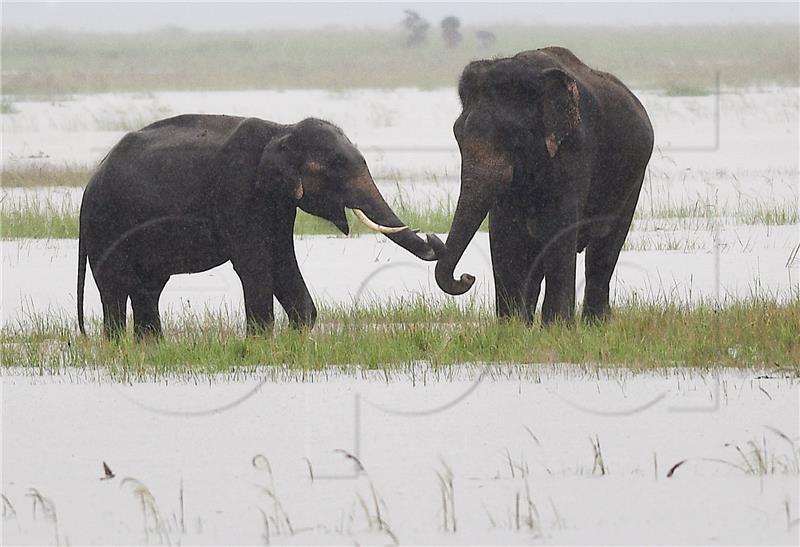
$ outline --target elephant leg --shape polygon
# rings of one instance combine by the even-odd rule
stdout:
[[[270,273],[259,272],[255,273],[246,271],[237,270],[243,287],[247,336],[254,336],[263,334],[272,330],[274,321],[273,285]]]
[[[555,322],[570,323],[574,320],[575,300],[576,265],[576,253],[573,245],[571,250],[569,245],[563,245],[563,249],[559,244],[559,248],[547,253],[545,261],[545,295],[542,308],[542,324],[550,324]]]
[[[498,317],[505,318],[518,317],[528,325],[532,322],[538,300],[543,274],[543,264],[539,257],[540,245],[528,235],[525,213],[517,208],[506,204],[499,204],[489,212],[489,238],[496,293],[496,312]]]
[[[630,227],[638,198],[638,191],[628,202],[623,213],[605,236],[589,241],[586,248],[585,269],[586,284],[582,314],[584,321],[590,322],[604,319],[610,312],[610,281],[618,261],[619,256]]]
[[[126,312],[127,302],[130,292],[131,278],[127,268],[125,258],[119,255],[114,255],[111,260],[98,261],[90,257],[90,264],[101,299],[103,311],[103,332],[106,339],[115,339],[125,332],[126,326]]]
[[[158,306],[160,296],[169,278],[170,277],[159,277],[161,278],[147,279],[146,283],[141,284],[132,291],[130,297],[133,310],[134,332],[137,339],[142,339],[148,337],[160,337],[162,333],[162,329]]]
[[[103,310],[103,326],[104,336],[108,339],[115,339],[121,335],[126,330],[126,309],[128,297],[128,291],[121,286],[110,283],[103,283],[99,288]]]
[[[312,328],[316,322],[317,310],[297,264],[293,246],[289,252],[284,254],[281,260],[275,260],[273,271],[274,288],[275,296],[287,314],[290,326],[295,329],[306,328]]]
[[[531,252],[529,262],[531,264],[525,290],[526,308],[530,315],[528,323],[532,323],[533,316],[535,312],[539,298],[544,277],[544,263],[541,256],[542,254],[541,245],[537,242]]]
[[[271,265],[271,270],[275,296],[287,314],[290,327],[297,329],[314,327],[317,315],[317,310],[300,271],[296,257],[293,231],[296,214],[296,209],[276,212],[274,232],[272,243],[274,258]]]
[[[261,335],[271,331],[274,323],[274,287],[272,273],[273,256],[272,243],[268,237],[266,227],[255,219],[251,219],[247,222],[242,222],[241,230],[236,239],[231,239],[228,243],[231,249],[231,262],[242,284],[245,308],[246,330],[248,336]],[[244,220],[249,220],[245,215]]]
[[[575,304],[576,258],[578,225],[572,216],[556,212],[550,214],[548,218],[561,219],[561,225],[545,244],[543,253],[545,288],[545,295],[542,308],[542,320],[543,324],[558,322],[569,324],[574,320]]]

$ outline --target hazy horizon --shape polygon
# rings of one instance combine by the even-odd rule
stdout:
[[[764,24],[798,24],[798,4],[793,2],[769,3],[685,3],[653,2],[603,3],[598,2],[526,3],[492,2],[474,3],[361,3],[349,2],[315,3],[172,2],[158,3],[101,2],[2,2],[2,26],[4,30],[40,30],[51,29],[87,32],[134,32],[176,27],[190,31],[225,31],[313,29],[327,27],[362,28],[400,28],[406,9],[415,10],[435,28],[446,15],[459,16],[463,25],[477,27],[510,24],[633,26]]]

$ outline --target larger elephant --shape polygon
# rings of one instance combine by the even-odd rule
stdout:
[[[127,299],[132,301],[135,334],[161,333],[158,299],[171,274],[205,271],[230,260],[243,285],[248,334],[272,326],[274,295],[286,311],[292,327],[313,326],[317,311],[296,262],[293,235],[296,207],[334,223],[345,235],[349,230],[344,207],[352,208],[360,219],[424,261],[436,259],[431,246],[403,224],[383,199],[361,154],[337,126],[312,118],[288,126],[257,119],[215,115],[185,115],[163,120],[126,135],[103,160],[84,192],[80,213],[78,285],[78,319],[83,333],[83,293],[87,256],[102,299],[105,335],[113,336],[125,327]]]
[[[574,317],[576,284],[576,253],[586,250],[583,316],[588,319],[602,318],[609,312],[609,284],[632,220],[653,145],[653,129],[644,108],[630,90],[615,76],[589,68],[566,48],[552,47],[518,53],[515,57],[471,62],[464,70],[458,87],[463,110],[452,127],[462,156],[460,193],[446,245],[432,239],[441,257],[436,266],[436,281],[441,289],[456,296],[471,288],[475,277],[465,273],[457,280],[452,276],[456,265],[487,214],[492,264],[496,288],[496,311],[499,317],[516,316],[531,323],[544,279],[543,322],[572,321]]]

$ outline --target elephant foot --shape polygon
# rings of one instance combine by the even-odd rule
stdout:
[[[608,320],[611,315],[611,312],[609,308],[594,310],[596,309],[584,309],[582,315],[582,320],[584,324],[591,325],[596,325],[604,322]]]

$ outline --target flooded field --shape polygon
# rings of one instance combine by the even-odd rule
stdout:
[[[392,543],[617,544],[624,543],[796,544],[798,535],[798,380],[760,371],[669,370],[634,374],[621,368],[602,371],[572,366],[482,366],[436,369],[418,365],[389,375],[376,371],[283,373],[271,368],[242,379],[224,378],[120,385],[95,372],[72,370],[53,378],[8,371],[3,384],[5,543],[26,543],[293,544]],[[115,476],[102,481],[104,461]]]
[[[3,543],[311,544],[522,543],[567,544],[798,544],[800,456],[799,387],[796,367],[762,363],[742,369],[720,368],[710,359],[697,369],[659,361],[659,368],[616,368],[601,351],[586,365],[478,362],[457,366],[432,366],[429,358],[387,365],[308,368],[302,360],[215,375],[186,371],[139,377],[110,374],[102,362],[50,374],[27,362],[3,362]],[[732,91],[723,88],[721,95],[674,97],[655,91],[637,90],[655,125],[656,145],[634,223],[612,281],[612,305],[635,301],[656,305],[723,308],[751,299],[791,304],[800,292],[800,226],[798,222],[798,89],[772,88]],[[459,187],[459,155],[450,128],[460,109],[455,89],[405,90],[192,92],[74,96],[46,101],[14,100],[14,112],[3,114],[3,173],[69,169],[88,174],[125,132],[179,112],[226,113],[289,123],[313,115],[338,123],[363,152],[383,194],[396,207],[436,213],[435,231],[444,239]],[[28,211],[35,224],[57,214],[75,220],[82,188],[25,184],[2,188],[2,327],[20,332],[52,316],[57,326],[29,341],[3,341],[16,350],[27,342],[30,356],[49,343],[67,364],[77,340],[74,330],[77,239],[49,237],[46,226],[31,237],[9,236],[13,212]],[[296,248],[301,270],[318,306],[371,305],[418,297],[433,307],[455,301],[437,288],[432,269],[382,237],[296,234]],[[241,284],[229,263],[206,272],[172,277],[161,299],[161,313],[174,320],[197,313],[243,315]],[[472,299],[454,300],[489,312],[494,293],[486,231],[479,232],[456,270],[477,276]],[[85,310],[94,321],[101,317],[98,291],[88,275]],[[633,328],[626,340],[653,347],[659,325],[641,332]],[[93,329],[86,355],[111,351]],[[454,338],[473,329],[466,320],[449,324]],[[425,331],[411,330],[411,343],[427,349]],[[583,291],[583,255],[578,256],[578,299]],[[731,343],[713,356],[750,350]],[[798,325],[786,325],[780,333],[791,340]],[[297,343],[317,344],[314,332]],[[114,476],[104,477],[103,461]]]
[[[257,117],[281,123],[293,123],[307,117],[317,117],[337,123],[363,152],[376,178],[428,179],[432,178],[457,180],[460,156],[450,128],[461,111],[456,88],[426,91],[408,88],[397,90],[318,90],[194,92],[160,92],[144,94],[123,94],[78,95],[42,102],[21,99],[14,101],[14,114],[3,114],[3,161],[6,168],[21,164],[96,165],[126,131],[136,130],[156,120],[183,113],[222,114]],[[781,87],[758,90],[725,90],[700,96],[667,96],[658,91],[634,90],[646,108],[655,128],[656,146],[649,170],[656,176],[666,170],[682,174],[674,183],[697,183],[698,172],[709,170],[720,178],[726,172],[739,170],[754,173],[765,168],[775,174],[798,167],[794,145],[797,141],[798,89]],[[751,187],[747,180],[729,181],[735,188],[746,190]],[[760,180],[764,183],[784,191],[776,181]]]
[[[716,236],[683,230],[631,233],[630,239],[665,240],[676,237],[691,241],[696,247],[691,251],[623,251],[612,284],[612,296],[620,303],[635,297],[641,301],[678,303],[729,302],[754,296],[790,298],[798,284],[797,267],[787,268],[787,259],[797,241],[798,229],[790,226],[768,227],[739,226],[720,233]],[[299,264],[315,301],[331,305],[380,302],[416,295],[434,302],[452,299],[439,290],[433,278],[433,265],[421,262],[383,237],[378,235],[353,238],[310,236],[299,238],[296,243]],[[3,325],[23,324],[32,313],[47,313],[63,317],[75,317],[75,281],[77,241],[67,240],[2,241],[3,267]],[[177,314],[193,311],[240,310],[243,300],[241,284],[231,265],[227,264],[203,273],[173,276],[164,291],[160,302],[163,312]],[[494,291],[487,233],[479,233],[461,261],[460,270],[472,273],[479,279],[472,290],[480,306],[493,307]],[[101,316],[99,293],[92,281],[87,281],[85,309],[90,316]],[[578,298],[583,297],[583,255],[578,255]]]

